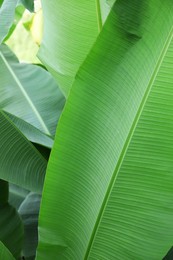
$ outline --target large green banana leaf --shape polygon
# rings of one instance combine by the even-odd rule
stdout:
[[[48,166],[44,189],[39,222],[39,243],[37,255],[37,259],[95,259],[124,260],[139,259],[143,260],[150,259],[154,260],[161,259],[171,247],[173,242],[173,117],[173,5],[172,0],[150,0],[146,1],[130,0],[117,0],[93,48],[78,73],[74,82],[58,127],[54,145]]]
[[[9,31],[11,26],[12,26],[15,14],[15,10],[18,0],[4,0],[1,7],[0,8],[0,44],[2,43]]]
[[[67,96],[75,76],[80,66],[86,57],[95,41],[101,29],[103,23],[110,9],[110,5],[107,4],[105,0],[88,1],[84,0],[79,1],[75,0],[67,1],[52,1],[42,0],[42,4],[44,17],[44,28],[43,39],[39,53],[39,57],[55,77],[66,96]]]
[[[45,172],[47,166],[47,162],[42,155],[38,151],[23,135],[15,126],[5,114],[1,110],[0,113],[0,171],[0,178],[27,189],[41,193],[43,185]]]
[[[0,259],[14,260],[15,259],[9,251],[0,240]]]
[[[6,45],[0,45],[0,76],[1,80],[0,91],[0,108],[9,113],[13,114],[13,115],[22,119],[31,125],[37,128],[46,134],[54,137],[57,122],[61,112],[64,105],[65,99],[55,82],[48,72],[39,66],[28,64],[19,63],[17,58],[10,50]]]

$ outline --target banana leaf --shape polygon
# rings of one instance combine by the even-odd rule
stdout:
[[[65,95],[68,96],[72,83],[79,68],[85,59],[96,39],[100,31],[108,13],[110,10],[110,5],[107,4],[105,0],[87,1],[78,1],[74,0],[65,2],[66,1],[49,1],[43,0],[42,5],[44,17],[44,24],[43,39],[38,56],[54,76]]]
[[[37,252],[37,259],[119,259],[123,260],[136,259],[162,259],[172,245],[173,231],[173,193],[172,189],[173,177],[173,80],[173,6],[172,1],[151,0],[145,1],[131,0],[127,1],[117,0],[113,6],[105,24],[95,44],[77,74],[57,129],[56,137],[47,170],[39,220],[39,244]]]
[[[26,260],[29,259],[35,259],[36,250],[38,242],[38,219],[40,204],[41,196],[38,194],[31,192],[22,203],[19,208],[19,213],[23,221],[24,227],[24,239],[23,254]]]
[[[0,152],[1,150],[0,157],[0,178],[7,181],[32,191],[37,191],[35,192],[41,193],[42,190],[47,163],[46,159],[39,152],[24,136],[15,126],[11,120],[0,110]]]
[[[2,43],[9,31],[13,23],[14,18],[15,14],[15,10],[18,0],[4,0],[0,8],[0,44]]]
[[[3,42],[5,42],[9,39],[16,28],[16,27],[21,19],[25,10],[25,9],[22,5],[18,5],[18,3],[15,9],[15,12],[13,22],[10,28],[9,29],[8,33],[4,39],[3,38]]]
[[[30,12],[34,12],[34,0],[19,0],[19,3],[22,3]]]
[[[15,116],[11,114],[4,111],[3,111],[4,113],[24,135],[28,140],[34,143],[36,143],[49,148],[52,148],[53,142],[53,138],[45,134],[37,128],[23,120],[22,119]]]
[[[15,260],[15,259],[9,251],[0,240],[0,259],[2,259]]]
[[[1,80],[0,93],[0,108],[9,113],[23,120],[37,128],[44,133],[49,136],[53,138],[57,124],[59,118],[64,105],[65,99],[55,82],[48,72],[41,67],[36,65],[19,63],[17,58],[6,45],[0,45],[0,76]]]
[[[9,191],[8,183],[2,180],[0,180],[0,242],[2,242],[10,251],[17,260],[21,256],[21,252],[23,243],[23,226],[21,218],[20,218],[18,213],[15,208],[14,208],[8,203],[8,199]],[[5,254],[7,254],[7,250],[3,249],[2,244],[2,243],[0,245],[0,259],[8,260],[10,258],[5,258]]]
[[[9,204],[16,208],[16,210],[18,210],[21,204],[25,199],[26,197],[30,192],[27,190],[23,188],[13,184],[9,183]]]

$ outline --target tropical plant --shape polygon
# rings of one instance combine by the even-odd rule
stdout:
[[[0,143],[1,147],[0,162],[1,193],[0,202],[0,228],[5,231],[0,232],[0,253],[10,256],[7,247],[16,259],[23,255],[28,259],[34,259],[37,246],[36,259],[67,259],[71,260],[94,259],[128,259],[162,259],[169,252],[164,259],[170,259],[173,240],[173,194],[172,190],[173,176],[173,122],[172,118],[173,104],[173,5],[171,0],[125,1],[121,0],[71,1],[42,0],[44,24],[43,38],[38,55],[44,67],[20,63],[14,54],[4,43],[11,36],[16,4],[12,9],[10,0],[3,0],[0,12],[0,19],[6,19],[6,29],[0,29],[0,38],[2,43],[0,47]],[[32,11],[32,1],[21,1]],[[37,245],[37,224],[38,226],[38,248]],[[6,216],[12,221],[10,226]],[[11,13],[7,15],[7,8]],[[11,239],[13,233],[15,240]],[[9,203],[15,206],[15,210]]]

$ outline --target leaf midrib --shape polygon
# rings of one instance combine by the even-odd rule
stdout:
[[[167,38],[164,46],[155,68],[153,72],[147,88],[144,95],[142,100],[131,127],[128,135],[124,144],[122,151],[120,155],[111,179],[105,196],[101,207],[90,239],[86,253],[83,260],[87,260],[91,251],[97,232],[98,229],[108,201],[112,191],[115,183],[118,176],[119,171],[123,162],[125,156],[134,133],[139,120],[151,90],[154,82],[158,73],[166,53],[173,38],[173,26],[172,26]]]
[[[27,101],[29,105],[33,111],[37,118],[39,122],[45,131],[45,132],[47,135],[51,135],[51,134],[48,129],[41,116],[37,110],[34,104],[25,90],[22,85],[20,81],[11,67],[1,51],[0,50],[0,55],[5,65],[11,74],[13,78],[23,95]]]
[[[96,11],[98,26],[98,32],[100,33],[102,29],[102,18],[101,11],[100,0],[96,0]]]

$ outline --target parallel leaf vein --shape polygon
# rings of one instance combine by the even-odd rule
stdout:
[[[121,153],[113,174],[104,199],[98,216],[88,246],[84,259],[87,260],[91,251],[99,226],[110,196],[117,178],[120,169],[127,151],[132,138],[137,125],[140,117],[144,108],[150,92],[152,88],[154,82],[158,73],[166,53],[173,38],[173,26],[172,26],[164,45],[157,63],[151,77],[140,105],[135,117],[128,135],[125,142]]]
[[[38,119],[38,120],[45,131],[46,134],[51,135],[49,131],[40,114],[32,101],[23,87],[20,81],[9,64],[8,63],[8,62],[4,56],[2,52],[0,52],[0,55],[5,65],[14,79],[16,83],[23,95],[26,99],[31,108]]]

